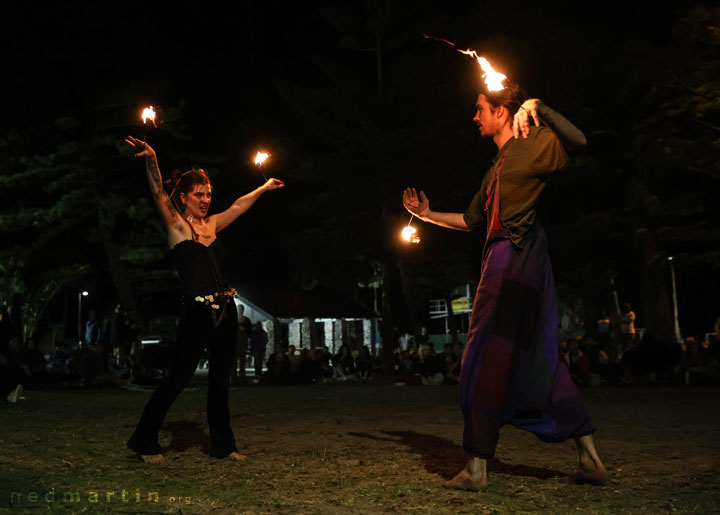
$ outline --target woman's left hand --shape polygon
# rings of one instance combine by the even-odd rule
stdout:
[[[527,99],[521,106],[515,114],[512,126],[514,138],[518,139],[522,133],[523,139],[527,139],[530,131],[530,119],[532,118],[536,126],[540,126],[540,118],[538,113],[538,109],[541,104],[540,99]]]
[[[273,178],[271,178],[267,180],[267,182],[262,186],[267,190],[273,190],[281,188],[283,188],[285,185],[283,181]]]

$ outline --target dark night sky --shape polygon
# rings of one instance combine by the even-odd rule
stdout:
[[[0,129],[25,130],[113,102],[117,93],[137,96],[137,102],[169,107],[187,101],[185,117],[197,151],[224,155],[226,173],[248,172],[244,161],[258,144],[282,137],[297,141],[299,145],[313,145],[290,107],[277,92],[276,81],[288,80],[299,84],[316,85],[324,79],[314,71],[311,58],[326,57],[347,59],[349,64],[374,72],[372,54],[363,55],[338,47],[338,33],[317,11],[335,2],[268,2],[240,2],[222,7],[205,2],[163,4],[83,3],[9,8],[0,22],[0,43],[4,49],[3,78],[0,82]],[[521,2],[402,2],[417,29],[417,40],[405,46],[419,53],[438,53],[438,47],[423,41],[419,34],[426,32],[470,46],[496,33],[495,44],[487,47],[538,94],[552,101],[570,89],[575,97],[565,100],[579,120],[591,125],[599,121],[586,119],[582,105],[601,103],[610,95],[606,69],[592,65],[595,58],[613,59],[620,69],[624,59],[639,59],[617,53],[625,42],[640,37],[649,45],[667,45],[672,39],[673,10],[648,1],[575,3],[571,2],[544,2],[529,9]],[[472,135],[472,95],[460,54],[446,51],[447,67],[426,72],[458,77],[458,96],[450,102],[449,116],[457,117],[457,129]],[[558,61],[547,33],[587,50],[588,60]],[[268,201],[251,220],[256,225],[281,212],[284,203],[300,201],[287,192],[285,196]],[[438,113],[425,111],[422,104],[404,105],[402,96],[395,101],[420,125]],[[484,11],[498,21],[484,20],[486,33],[480,34],[463,18],[469,12]],[[583,83],[558,89],[548,71],[554,69]],[[290,170],[298,165],[296,157],[277,156],[276,166]],[[244,191],[255,185],[254,176],[230,183]],[[348,95],[346,105],[338,105],[336,115],[352,111],[354,99]],[[492,147],[481,145],[474,155],[492,157]],[[226,203],[233,199],[221,193],[220,199]],[[418,102],[408,96],[407,103]]]

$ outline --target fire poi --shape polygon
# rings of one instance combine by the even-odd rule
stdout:
[[[143,121],[143,124],[146,124],[147,120],[150,120],[155,128],[158,128],[155,122],[156,114],[155,110],[154,110],[153,106],[149,106],[144,108],[141,114],[141,117]]]
[[[421,241],[417,233],[417,229],[410,225],[414,216],[412,213],[410,219],[406,226],[402,229],[401,236],[404,240],[410,243],[417,244]]]
[[[263,163],[271,156],[271,154],[259,151],[258,151],[256,155],[254,163],[257,165],[263,176],[265,180],[266,181],[267,181],[267,177],[266,177],[262,168]]]
[[[423,37],[446,43],[452,46],[456,51],[469,56],[475,58],[483,72],[483,79],[487,87],[488,91],[501,91],[506,87],[503,83],[507,76],[494,70],[489,61],[485,58],[480,56],[473,49],[461,50],[453,43],[447,40],[423,34]]]

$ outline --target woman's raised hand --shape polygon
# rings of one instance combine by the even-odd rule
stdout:
[[[155,157],[155,152],[146,142],[128,135],[125,141],[136,149],[135,157]]]
[[[408,187],[403,193],[403,205],[409,212],[421,218],[429,211],[429,201],[422,190],[418,196],[416,189]]]
[[[281,188],[283,188],[285,185],[283,181],[273,178],[269,178],[263,186],[266,190],[273,190]]]

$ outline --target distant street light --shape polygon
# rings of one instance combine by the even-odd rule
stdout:
[[[90,294],[86,291],[78,292],[78,341],[80,344],[83,340],[82,325],[82,317],[81,313],[82,305],[82,298]]]

